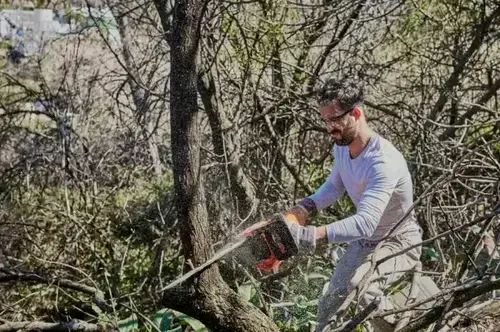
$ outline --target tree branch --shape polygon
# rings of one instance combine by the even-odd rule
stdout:
[[[378,297],[373,301],[344,326],[340,332],[348,332],[354,330],[354,328],[360,324],[373,312],[377,309],[381,301],[381,297]]]
[[[388,108],[365,100],[364,103],[366,105],[387,115],[394,117],[398,119],[401,119],[401,115],[399,114],[395,111]]]
[[[219,109],[217,101],[215,96],[216,92],[216,85],[212,73],[208,71],[203,74],[199,72],[197,84],[198,89],[205,111],[207,115],[212,133],[212,142],[218,161],[227,167],[230,187],[235,195],[238,203],[237,214],[241,217],[246,218],[252,213],[258,202],[254,189],[248,177],[241,166],[240,159],[240,132],[234,127],[229,131],[225,132],[221,129],[228,126],[228,120],[224,109]]]
[[[96,332],[116,330],[116,329],[107,328],[99,324],[92,324],[80,321],[75,321],[59,323],[54,323],[35,321],[31,322],[27,321],[20,322],[8,322],[0,325],[0,332],[13,332],[21,330],[28,331],[42,331],[65,332],[71,331],[74,332]]]
[[[493,281],[487,281],[480,285],[476,287],[469,289],[463,291],[457,292],[456,297],[449,307],[449,310],[451,310],[461,306],[470,300],[476,297],[494,290],[496,289],[500,289],[500,279]],[[446,304],[442,305],[433,307],[431,311],[417,319],[411,323],[406,327],[400,330],[399,332],[415,332],[431,324],[439,318],[443,312],[445,308]]]
[[[316,82],[320,72],[324,65],[330,53],[344,38],[356,19],[358,18],[360,14],[362,9],[367,1],[363,0],[357,6],[353,11],[348,19],[346,23],[340,32],[338,36],[334,33],[329,43],[325,48],[319,58],[316,64],[310,82],[309,80],[308,91],[310,92],[312,91]]]
[[[312,194],[314,191],[308,184],[304,182],[300,175],[293,165],[290,162],[286,156],[283,152],[282,147],[281,147],[274,131],[272,125],[268,116],[266,114],[265,120],[267,127],[270,133],[274,144],[276,144],[278,153],[283,163],[294,178],[306,192],[308,194]]]
[[[0,283],[4,283],[14,281],[32,282],[37,283],[50,285],[54,285],[65,288],[74,290],[94,296],[95,301],[100,304],[105,303],[104,298],[103,292],[95,288],[76,282],[66,279],[59,279],[55,277],[51,276],[42,276],[36,273],[32,272],[25,272],[15,271],[5,268],[0,268],[0,273],[3,273],[5,275],[0,275]]]
[[[440,137],[440,140],[445,140],[448,138],[453,136],[458,126],[460,126],[464,124],[466,120],[470,119],[473,116],[482,110],[485,110],[483,105],[487,103],[491,98],[495,96],[496,92],[500,89],[500,78],[491,86],[489,90],[484,93],[471,108],[464,113],[456,122],[453,126],[449,127]]]
[[[459,59],[452,73],[444,84],[438,100],[431,111],[428,118],[433,121],[436,120],[438,113],[442,111],[448,99],[450,91],[454,86],[458,84],[460,76],[464,70],[466,65],[475,52],[481,47],[484,39],[488,33],[492,24],[496,17],[500,15],[500,6],[497,6],[494,12],[482,22],[479,21],[473,34],[474,37],[469,47],[463,55]],[[427,121],[425,128],[429,127],[431,123]]]

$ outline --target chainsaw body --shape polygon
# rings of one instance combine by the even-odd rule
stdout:
[[[253,265],[260,270],[271,270],[276,273],[282,262],[298,253],[298,248],[282,215],[277,214],[270,220],[261,222],[253,225],[241,233],[231,242],[221,249],[211,258],[204,263],[190,271],[161,289],[161,291],[172,288],[178,285],[204,270],[221,259],[230,257],[234,258],[241,263],[249,266]]]
[[[298,253],[298,248],[282,215],[277,213],[271,220],[264,222],[256,227],[252,227],[243,233],[247,238],[240,252],[250,253],[252,261],[259,270],[271,270],[276,271],[281,263],[291,257]]]

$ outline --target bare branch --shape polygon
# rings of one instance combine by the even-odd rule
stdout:
[[[284,151],[281,147],[274,131],[272,125],[268,116],[265,116],[266,125],[271,135],[271,137],[274,143],[278,148],[277,150],[280,157],[286,167],[290,173],[294,178],[306,192],[306,193],[311,194],[313,193],[313,189],[307,184],[303,180],[295,168],[290,162],[286,156],[283,152]]]
[[[463,125],[466,121],[470,119],[479,112],[484,109],[484,104],[488,102],[491,98],[495,96],[497,92],[500,88],[500,78],[479,98],[476,103],[459,118],[456,123],[445,131],[440,137],[440,139],[444,140],[450,137],[454,136],[457,126]]]
[[[437,116],[443,109],[449,97],[452,88],[457,85],[460,76],[464,70],[466,65],[475,53],[482,45],[484,39],[490,31],[490,27],[500,14],[500,6],[497,6],[495,10],[486,18],[482,22],[478,22],[473,33],[474,37],[471,43],[465,53],[459,57],[458,61],[456,64],[452,73],[444,84],[439,98],[428,116],[430,120],[436,120]],[[429,123],[426,123],[426,128],[429,128]]]
[[[352,12],[350,16],[340,32],[339,32],[338,36],[334,33],[330,41],[323,51],[315,65],[314,71],[308,86],[308,92],[312,91],[317,80],[320,72],[324,65],[328,56],[333,49],[344,39],[347,33],[356,20],[359,16],[363,7],[367,1],[363,0],[358,3],[356,7]]]
[[[462,306],[472,299],[484,294],[500,288],[500,279],[493,281],[486,281],[481,284],[466,290],[461,291],[457,292],[456,296],[453,302],[449,306],[449,310],[451,310]],[[399,332],[415,332],[431,324],[437,320],[442,314],[445,310],[445,305],[441,305],[439,306],[434,306],[432,310],[412,322],[406,327],[400,330]]]
[[[58,286],[82,292],[94,296],[97,303],[104,303],[104,296],[103,292],[93,287],[88,286],[81,283],[76,282],[66,279],[61,279],[51,276],[43,276],[39,274],[32,272],[22,272],[13,270],[6,268],[0,267],[0,272],[5,275],[0,275],[0,283],[5,282],[19,281],[39,283]]]
[[[25,321],[23,322],[10,322],[4,323],[0,325],[0,332],[15,332],[20,330],[29,331],[40,331],[63,332],[94,332],[107,331],[118,330],[116,329],[107,328],[100,324],[92,324],[81,321],[73,321],[65,323],[54,323],[35,321]]]

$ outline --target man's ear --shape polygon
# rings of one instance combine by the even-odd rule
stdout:
[[[359,119],[361,117],[361,113],[360,109],[356,106],[355,106],[352,111],[352,115],[357,119]]]

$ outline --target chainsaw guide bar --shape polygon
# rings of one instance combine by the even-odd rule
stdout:
[[[160,292],[170,289],[178,285],[187,280],[196,274],[201,272],[228,254],[242,245],[246,242],[247,238],[243,238],[238,241],[234,243],[232,243],[218,251],[215,255],[204,263],[188,272],[172,282],[160,290]]]
[[[254,224],[235,237],[235,239],[215,253],[215,255],[204,263],[188,272],[161,289],[160,292],[170,289],[180,284],[195,275],[201,272],[227,255],[239,249],[240,253],[253,257],[256,268],[263,270],[271,270],[276,271],[283,260],[290,258],[298,253],[298,248],[287,226],[283,216],[277,213],[272,219]]]

